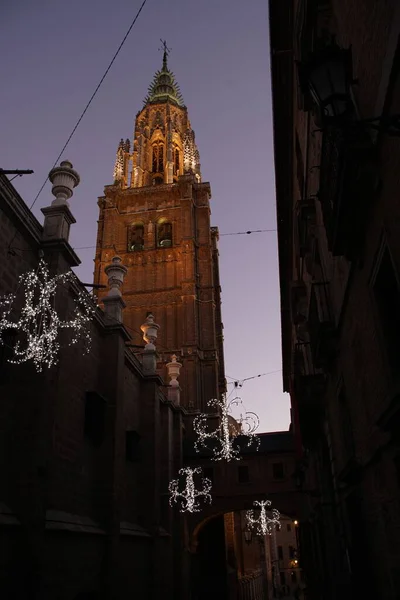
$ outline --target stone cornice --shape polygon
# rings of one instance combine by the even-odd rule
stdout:
[[[18,222],[19,226],[27,232],[28,234],[36,243],[40,243],[41,237],[42,237],[43,227],[34,216],[18,193],[5,175],[0,174],[0,196],[5,205]]]

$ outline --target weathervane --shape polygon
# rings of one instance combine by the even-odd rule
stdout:
[[[240,445],[239,436],[247,439],[247,448],[254,444],[257,450],[259,449],[260,439],[255,433],[259,423],[258,416],[254,413],[245,411],[239,419],[235,419],[229,414],[232,407],[242,405],[242,401],[238,396],[229,402],[225,399],[219,400],[213,399],[208,402],[208,406],[212,407],[216,407],[220,409],[220,425],[214,430],[210,432],[207,429],[207,421],[210,415],[205,414],[201,414],[196,417],[193,422],[193,428],[198,437],[194,445],[197,452],[199,452],[201,446],[206,448],[206,440],[212,438],[217,440],[218,446],[213,449],[213,460],[240,460]]]
[[[270,511],[271,501],[267,500],[262,501],[257,501],[253,502],[253,506],[260,509],[260,514],[259,518],[254,518],[254,509],[248,510],[246,513],[246,518],[249,529],[255,530],[255,533],[260,536],[271,535],[274,529],[280,530],[281,527],[280,522],[280,512],[276,509],[272,509],[272,518],[268,517],[266,513],[266,507]]]
[[[164,59],[165,61],[167,56],[168,56],[172,49],[167,46],[166,40],[162,40],[160,37],[160,40],[162,44],[162,48],[159,48],[159,50],[163,50],[164,52]]]

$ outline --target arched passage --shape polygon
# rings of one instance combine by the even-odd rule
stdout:
[[[191,590],[193,600],[201,600],[212,599],[227,600],[227,569],[224,518],[222,514],[205,521],[203,525],[199,527],[196,538],[197,543],[192,553],[191,576]]]

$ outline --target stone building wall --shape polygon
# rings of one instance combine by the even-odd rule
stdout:
[[[306,61],[307,51],[302,56],[298,51],[321,35],[323,29],[335,35],[335,40],[341,48],[352,47],[353,74],[358,83],[352,88],[359,119],[398,114],[400,110],[399,38],[400,32],[400,10],[397,2],[346,2],[317,2],[315,13],[310,6],[301,31],[299,14],[307,14],[304,2],[287,2],[287,12],[293,16],[291,23],[294,52],[292,56],[279,56],[279,36],[278,13],[271,1],[273,41],[273,88],[282,89],[279,74],[286,72],[293,76],[288,103],[293,125],[282,133],[279,111],[275,106],[276,145],[286,143],[292,150],[293,162],[286,171],[292,183],[292,197],[288,202],[278,181],[277,188],[278,209],[295,215],[292,223],[287,225],[292,244],[286,269],[282,243],[280,253],[282,291],[284,275],[294,285],[304,282],[305,310],[293,299],[291,314],[283,315],[284,369],[292,373],[300,413],[311,399],[300,391],[299,383],[304,374],[297,371],[294,360],[296,344],[311,342],[307,332],[312,285],[323,282],[327,286],[333,326],[333,354],[323,367],[324,391],[313,387],[313,409],[299,420],[309,467],[304,486],[308,489],[312,466],[316,473],[316,495],[305,498],[303,539],[308,538],[303,554],[308,565],[310,597],[318,597],[323,589],[330,599],[353,592],[390,599],[397,598],[400,592],[397,566],[400,549],[398,514],[399,483],[398,472],[398,433],[395,409],[398,396],[398,368],[391,368],[392,357],[384,321],[379,309],[375,284],[385,247],[389,250],[396,285],[390,287],[388,277],[383,291],[394,330],[399,328],[395,301],[390,309],[390,296],[395,294],[400,280],[399,205],[397,199],[399,184],[399,137],[372,134],[370,158],[361,168],[357,190],[346,202],[353,203],[355,214],[353,240],[357,255],[350,259],[342,252],[333,252],[329,240],[327,217],[319,193],[323,184],[333,187],[336,183],[333,164],[330,181],[320,164],[325,134],[312,111],[307,109],[298,83],[296,61]],[[299,203],[308,201],[315,211],[308,233],[310,245],[301,258],[297,216]],[[277,173],[284,173],[286,167],[281,163],[276,166]],[[315,524],[305,523],[310,517]],[[315,369],[310,375],[316,379]]]
[[[182,417],[180,409],[166,399],[162,380],[156,375],[144,377],[140,361],[126,345],[131,337],[122,324],[108,318],[99,308],[90,326],[92,343],[90,354],[84,354],[82,342],[70,347],[62,345],[58,364],[39,373],[29,364],[14,365],[8,363],[9,349],[3,352],[0,368],[0,470],[2,483],[0,493],[0,593],[3,598],[23,597],[73,600],[78,593],[94,591],[105,597],[122,598],[129,594],[137,594],[149,598],[163,590],[163,596],[172,597],[180,584],[163,565],[175,563],[171,535],[180,524],[178,517],[161,519],[160,497],[167,492],[167,478],[180,467],[180,447],[173,442],[181,439]],[[0,253],[1,259],[0,295],[16,291],[18,275],[37,267],[40,249],[44,250],[44,258],[57,272],[69,269],[64,242],[53,243],[51,248],[42,242],[43,228],[31,215],[12,185],[0,174],[1,207],[0,212]],[[66,284],[57,299],[59,311],[72,307],[73,289]],[[93,437],[93,429],[88,431],[88,392],[96,406],[94,426],[98,435]],[[127,432],[135,434],[137,453],[127,454]],[[167,434],[171,441],[165,448],[160,441]],[[13,251],[9,252],[8,244],[11,239]]]

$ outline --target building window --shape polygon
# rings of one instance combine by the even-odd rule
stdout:
[[[295,571],[292,571],[291,574],[291,579],[292,583],[297,583],[297,575]]]
[[[283,548],[282,546],[278,546],[278,558],[279,560],[283,560]]]
[[[204,477],[209,479],[213,484],[214,480],[214,469],[211,467],[207,467],[203,469]]]
[[[287,526],[287,532],[290,532],[291,530],[291,524],[288,523]]]
[[[378,310],[380,322],[390,365],[393,370],[397,370],[400,364],[398,346],[398,342],[400,335],[400,290],[394,266],[390,254],[389,249],[386,247],[384,251],[374,283],[373,288],[375,298]]]
[[[144,249],[144,225],[141,223],[132,225],[128,229],[128,251],[140,251]]]
[[[152,173],[163,173],[164,169],[164,144],[158,142],[153,145],[152,150]]]
[[[126,432],[125,446],[126,460],[130,462],[138,462],[140,458],[140,434],[136,431],[131,430]]]
[[[96,392],[86,392],[85,412],[84,433],[93,445],[98,446],[102,444],[105,434],[105,427],[107,403],[105,399]]]
[[[302,197],[304,189],[304,163],[300,144],[299,137],[296,130],[295,145],[296,158],[297,168],[297,177],[300,194]]]
[[[248,466],[238,466],[238,479],[239,483],[248,483],[249,481],[249,470]]]
[[[180,153],[178,148],[175,148],[174,151],[174,175],[176,176],[179,174],[180,170]]]
[[[158,222],[156,230],[156,243],[157,247],[161,248],[170,247],[172,246],[172,224],[163,220]]]
[[[353,457],[355,453],[355,447],[353,433],[353,429],[349,409],[344,387],[344,385],[342,384],[339,392],[338,399],[339,408],[341,416],[341,421],[342,425],[341,428],[343,443],[346,454],[346,458],[348,459]]]
[[[280,480],[284,478],[284,467],[283,463],[273,463],[272,467],[273,471],[273,479],[278,480]]]
[[[284,572],[280,572],[280,583],[281,585],[285,585],[286,581],[285,577],[285,573]]]
[[[294,547],[293,546],[289,546],[289,558],[291,559],[295,559],[296,557],[296,551]]]

